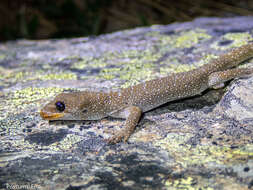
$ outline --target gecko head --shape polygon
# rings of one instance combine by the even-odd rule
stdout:
[[[86,95],[84,92],[81,95],[79,91],[74,93],[62,93],[58,95],[50,102],[43,107],[40,111],[40,115],[43,119],[48,120],[90,120],[94,114],[92,114],[92,103],[89,96],[88,91]]]

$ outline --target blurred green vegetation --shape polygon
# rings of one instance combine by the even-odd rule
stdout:
[[[166,0],[134,0],[66,0],[0,0],[0,41],[13,40],[18,38],[39,39],[52,38],[75,37],[81,36],[96,35],[139,26],[146,26],[154,24],[168,24],[174,22],[178,22],[189,21],[197,17],[205,16],[208,17],[212,16],[225,17],[253,15],[253,0],[247,0]]]

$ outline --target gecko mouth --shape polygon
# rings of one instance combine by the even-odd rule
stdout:
[[[62,113],[50,113],[42,111],[40,111],[40,115],[43,119],[50,120],[55,120],[60,118],[64,116],[64,114]]]

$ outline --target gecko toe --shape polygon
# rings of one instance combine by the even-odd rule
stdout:
[[[127,143],[128,139],[129,139],[130,135],[126,134],[124,137],[124,143]]]
[[[121,141],[121,139],[116,137],[117,138],[113,137],[112,138],[106,139],[106,142],[110,144],[115,144]]]
[[[119,133],[117,133],[110,138],[106,140],[109,144],[115,144],[122,141],[125,143],[126,143],[129,137],[129,135],[121,132]]]

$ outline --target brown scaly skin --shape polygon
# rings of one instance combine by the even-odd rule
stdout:
[[[233,68],[243,61],[253,57],[253,42],[235,49],[213,60],[209,63],[196,69],[186,72],[175,74],[165,77],[145,82],[125,89],[121,89],[117,92],[111,92],[107,93],[99,92],[92,92],[88,91],[69,93],[62,93],[56,96],[53,101],[49,102],[40,112],[41,118],[49,120],[98,120],[108,116],[126,119],[125,124],[125,128],[108,140],[111,143],[116,143],[122,141],[126,142],[134,130],[139,121],[142,113],[148,111],[168,102],[179,99],[193,96],[199,94],[208,88],[218,88],[223,86],[223,83],[234,78],[244,77],[253,74],[253,68]],[[59,101],[65,104],[64,110],[59,110],[56,105]]]

